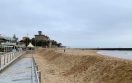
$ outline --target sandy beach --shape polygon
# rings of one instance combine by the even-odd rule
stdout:
[[[95,53],[98,51],[94,50],[88,50],[70,49],[66,49],[65,53],[64,54],[64,49],[45,49],[39,48],[41,49],[37,49],[36,52],[35,59],[39,67],[39,70],[41,70],[42,77],[41,78],[42,83],[132,83],[132,61],[128,60],[118,59],[120,58],[108,57]]]

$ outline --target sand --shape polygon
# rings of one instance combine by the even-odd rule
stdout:
[[[39,67],[39,70],[41,70],[42,77],[41,78],[42,83],[132,83],[132,61],[125,60],[112,57],[108,57],[100,55],[96,53],[96,50],[88,50],[70,49],[66,49],[66,50],[65,54],[63,49],[37,49],[35,59]]]

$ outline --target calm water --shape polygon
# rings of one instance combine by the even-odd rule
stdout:
[[[103,51],[99,51],[96,53],[103,55],[115,57],[126,59],[132,60],[132,51],[111,51],[101,50]]]

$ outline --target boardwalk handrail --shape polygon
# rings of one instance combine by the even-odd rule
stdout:
[[[41,74],[39,70],[38,71],[38,67],[35,61],[34,56],[32,56],[33,61],[33,65],[35,76],[35,80],[37,83],[41,83]]]
[[[1,55],[0,56],[0,72],[6,68],[17,59],[25,53],[27,52],[24,51],[21,51],[17,52],[11,52]],[[3,61],[3,65],[2,62],[2,60]],[[2,59],[3,56],[3,60]]]

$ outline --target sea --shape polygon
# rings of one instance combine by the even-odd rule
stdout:
[[[125,59],[132,60],[132,51],[121,51],[117,50],[113,51],[105,50],[101,50],[96,53],[107,56],[115,57]]]

